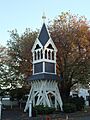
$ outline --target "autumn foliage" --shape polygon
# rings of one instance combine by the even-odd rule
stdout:
[[[70,14],[72,13],[67,12],[66,13],[62,13],[58,18],[53,21],[49,28],[51,33],[51,35],[58,49],[57,58],[57,72],[61,77],[62,80],[60,86],[61,94],[68,96],[70,92],[70,91],[74,84],[80,83],[84,84],[89,82],[90,78],[90,42],[90,27],[88,22],[85,17],[80,17]]]
[[[51,34],[51,36],[53,40],[56,45],[58,50],[57,55],[57,73],[60,77],[61,80],[60,81],[59,85],[62,96],[69,96],[70,91],[73,86],[78,83],[83,84],[88,84],[90,80],[90,28],[89,23],[86,19],[85,17],[78,17],[77,15],[73,15],[69,12],[65,12],[67,13],[62,13],[48,25],[49,30]],[[14,68],[15,74],[17,74],[19,77],[19,74],[24,74],[25,78],[27,78],[32,72],[32,60],[31,49],[33,44],[36,39],[38,31],[34,31],[34,32],[29,29],[26,29],[26,31],[20,37],[17,31],[11,31],[10,34],[10,38],[11,38],[8,42],[8,54],[10,57],[9,63],[9,67],[11,67],[12,71]]]

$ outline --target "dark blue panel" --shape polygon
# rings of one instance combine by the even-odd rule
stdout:
[[[38,73],[43,72],[43,63],[41,62],[42,63],[38,63],[34,64],[34,73]]]
[[[49,35],[46,28],[45,24],[43,24],[41,31],[38,38],[43,46],[44,46],[49,39]]]
[[[55,65],[56,64],[52,63],[45,62],[45,72],[54,73],[55,73]]]
[[[48,74],[44,73],[42,74],[30,75],[32,76],[28,77],[28,81],[33,80],[60,80],[60,77],[54,74]]]

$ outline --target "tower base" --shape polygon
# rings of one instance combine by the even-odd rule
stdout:
[[[33,106],[38,105],[42,105],[50,107],[56,108],[60,107],[61,111],[63,111],[62,105],[63,105],[59,90],[57,84],[58,83],[54,80],[55,81],[51,80],[39,80],[35,81],[32,81],[31,83],[31,87],[30,92],[28,96],[28,101],[27,99],[26,105],[24,111],[25,113],[26,111],[27,110],[29,106],[29,102],[31,101]]]

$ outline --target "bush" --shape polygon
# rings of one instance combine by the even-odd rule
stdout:
[[[83,109],[85,104],[85,101],[83,97],[73,97],[73,98],[72,97],[69,97],[68,99],[66,98],[66,99],[64,99],[64,104],[66,107],[65,109],[68,109],[67,107],[70,105],[70,108],[69,109],[72,109],[73,105],[76,106],[76,108],[75,107],[76,111],[79,111]],[[64,108],[63,109],[64,109]],[[69,110],[70,111],[70,110]]]
[[[72,103],[65,103],[63,106],[63,108],[64,112],[69,113],[75,112],[76,110],[76,105]]]
[[[74,103],[76,105],[77,111],[82,111],[80,110],[84,109],[85,101],[83,97],[74,97],[76,98],[72,98],[72,103]]]
[[[39,105],[34,107],[33,108],[33,112],[39,115],[40,114],[44,114],[42,115],[48,114],[52,114],[55,110],[55,108],[47,107],[49,106],[44,107],[43,105]]]

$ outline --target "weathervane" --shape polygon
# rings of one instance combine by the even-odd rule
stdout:
[[[45,13],[43,13],[42,20],[43,18],[43,23],[45,23],[45,19],[46,19]]]

